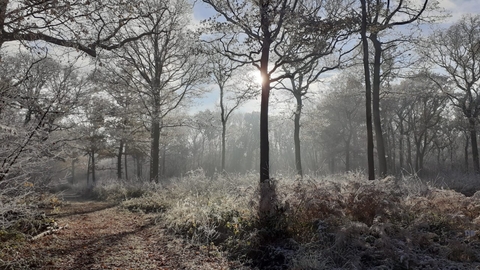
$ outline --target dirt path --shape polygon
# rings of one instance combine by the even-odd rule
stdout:
[[[186,241],[168,234],[162,225],[158,215],[150,214],[134,213],[107,203],[90,201],[68,202],[53,216],[59,226],[67,226],[54,234],[45,236],[33,241],[22,250],[19,256],[29,261],[27,268],[32,269],[186,269],[235,269],[239,267],[230,263],[218,253],[208,254],[206,250],[200,247],[191,245]]]

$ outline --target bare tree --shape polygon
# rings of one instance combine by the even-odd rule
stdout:
[[[451,83],[451,87],[432,78],[443,90],[448,96],[454,105],[460,109],[468,120],[468,126],[471,143],[473,167],[476,173],[480,173],[479,153],[477,143],[477,123],[480,110],[480,15],[470,15],[464,17],[446,30],[439,30],[434,33],[427,42],[425,48],[424,55],[435,65],[441,68],[447,75]]]
[[[85,94],[86,80],[77,73],[73,66],[63,66],[48,58],[36,60],[31,57],[17,56],[7,57],[2,64],[2,74],[9,76],[9,80],[3,81],[6,90],[0,97],[0,101],[2,109],[0,113],[0,125],[9,129],[14,136],[9,138],[8,143],[2,145],[2,149],[0,173],[0,181],[17,173],[19,169],[25,169],[29,167],[23,163],[30,159],[30,164],[34,164],[34,160],[43,156],[54,158],[60,158],[48,146],[55,146],[47,144],[50,134],[62,128],[61,120],[78,107]],[[29,155],[24,155],[28,151]],[[57,143],[56,147],[61,145]]]
[[[331,30],[344,27],[349,21],[349,16],[340,18],[328,16],[328,6],[321,1],[275,0],[271,1],[263,0],[258,1],[250,0],[237,1],[233,0],[202,0],[213,8],[226,22],[210,20],[213,38],[222,44],[222,53],[230,59],[243,64],[253,64],[260,72],[262,79],[262,87],[260,117],[260,181],[261,197],[259,205],[259,213],[262,218],[274,211],[275,200],[276,195],[270,177],[268,121],[269,97],[272,83],[273,83],[289,76],[281,72],[281,67],[285,65],[310,61],[315,55],[315,47],[309,45],[317,43],[317,38],[323,38],[322,34]],[[289,39],[295,40],[297,46],[285,46]]]
[[[300,126],[303,105],[303,101],[306,97],[311,86],[316,83],[321,75],[329,71],[336,69],[341,65],[343,57],[352,51],[355,47],[344,52],[343,48],[347,41],[349,36],[348,29],[343,29],[339,28],[326,35],[321,35],[325,38],[317,40],[318,44],[313,44],[312,55],[309,61],[282,66],[283,72],[288,75],[288,79],[280,81],[281,87],[274,87],[286,90],[293,94],[296,102],[296,108],[294,112],[294,136],[295,158],[295,166],[297,175],[303,178],[303,173],[301,157]]]
[[[397,42],[411,40],[411,37],[401,37],[393,39],[387,42],[380,41],[380,37],[381,33],[386,33],[395,27],[411,24],[419,19],[427,8],[428,0],[421,1],[419,5],[415,3],[401,0],[396,1],[368,0],[361,0],[361,16],[362,20],[361,27],[361,35],[363,44],[366,96],[368,147],[368,164],[369,179],[374,179],[373,146],[372,115],[373,117],[373,126],[375,130],[375,136],[377,144],[377,152],[380,178],[387,176],[387,162],[385,152],[385,145],[382,128],[380,110],[380,91],[381,83],[382,55],[384,51],[395,47]],[[371,82],[370,73],[371,73],[369,59],[368,39],[372,42],[374,58],[373,63],[373,82]]]
[[[60,46],[73,48],[84,52],[93,57],[97,56],[98,49],[111,50],[119,48],[131,41],[136,40],[152,33],[152,29],[145,29],[139,26],[139,21],[158,12],[161,7],[155,7],[150,0],[133,1],[113,0],[107,0],[73,1],[69,0],[47,1],[19,1],[1,0],[0,5],[0,29],[2,33],[0,37],[0,49],[4,43],[19,41],[28,46],[34,41],[42,41]],[[127,31],[126,29],[136,25],[136,31]],[[40,45],[46,49],[49,47]],[[146,6],[150,7],[147,11]]]
[[[241,105],[252,98],[257,94],[255,88],[255,82],[252,77],[248,75],[248,70],[240,66],[236,63],[218,54],[212,54],[208,56],[209,62],[208,68],[211,74],[211,78],[217,87],[218,85],[219,93],[220,118],[222,126],[221,148],[222,150],[221,169],[222,173],[225,172],[226,148],[226,135],[227,123],[232,113]]]
[[[141,20],[142,26],[153,29],[153,34],[144,37],[128,44],[122,50],[115,52],[120,60],[115,62],[114,70],[121,70],[121,75],[128,81],[133,82],[130,86],[137,91],[150,122],[147,127],[151,134],[150,176],[150,180],[159,181],[159,158],[160,134],[164,124],[165,117],[174,110],[180,107],[188,96],[193,93],[195,85],[203,76],[203,70],[196,44],[196,36],[187,26],[190,7],[186,0],[172,0],[167,2],[161,1],[153,1],[152,5],[157,9],[159,5],[164,7],[162,13],[155,13]],[[129,31],[135,31],[134,27]]]
[[[420,73],[413,77],[404,81],[400,85],[407,100],[409,106],[404,108],[404,113],[405,116],[402,122],[406,124],[408,132],[413,138],[413,143],[415,147],[415,159],[412,165],[416,173],[423,170],[425,154],[433,147],[432,143],[437,137],[437,129],[440,122],[445,120],[443,117],[443,113],[446,106],[446,99],[442,94],[437,85],[430,83],[428,74]],[[401,117],[403,113],[398,113]],[[406,133],[404,128],[403,133]]]

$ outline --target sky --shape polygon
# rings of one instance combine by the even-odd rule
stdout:
[[[445,10],[451,16],[435,27],[446,27],[468,13],[473,14],[480,14],[480,0],[438,0],[439,7]],[[193,113],[207,109],[214,110],[218,109],[218,101],[219,97],[218,90],[215,92],[215,86],[211,86],[213,90],[201,98],[197,100],[191,112]],[[193,14],[195,22],[199,22],[212,16],[216,13],[214,10],[200,0],[196,0],[194,7],[194,14]],[[259,98],[248,102],[238,109],[242,112],[260,111],[260,99]],[[285,109],[285,106],[278,106],[278,104],[271,104],[280,99],[285,99],[285,97],[276,97],[273,95],[270,100],[271,106],[270,112],[275,114]],[[415,1],[424,1],[420,0],[412,0]],[[327,77],[324,81],[328,81]],[[335,74],[333,71],[331,74]]]
[[[450,22],[455,21],[462,17],[464,15],[468,13],[475,14],[480,14],[480,1],[478,0],[439,0],[439,3],[440,7],[444,8],[447,12],[451,13],[452,17],[446,21]]]

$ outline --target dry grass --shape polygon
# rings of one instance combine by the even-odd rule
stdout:
[[[300,182],[281,178],[277,182],[278,196],[283,219],[278,221],[284,224],[284,234],[278,242],[269,247],[259,249],[259,242],[256,209],[258,201],[258,191],[256,187],[256,176],[218,177],[212,180],[199,173],[180,180],[168,189],[171,205],[162,216],[171,231],[184,235],[196,243],[207,245],[212,242],[221,248],[234,254],[236,258],[247,259],[258,256],[259,252],[267,253],[266,257],[273,257],[271,269],[367,269],[378,268],[393,269],[440,268],[449,267],[465,269],[480,265],[480,239],[478,235],[480,222],[480,195],[468,197],[454,191],[435,188],[414,177],[401,179],[389,178],[383,180],[365,181],[362,174],[351,174],[321,179],[306,178]]]
[[[201,171],[196,171],[180,179],[173,179],[166,185],[139,184],[135,185],[108,183],[98,186],[94,191],[98,198],[121,201],[120,207],[141,214],[154,214],[155,225],[165,229],[169,234],[179,236],[209,256],[226,253],[232,259],[241,261],[250,268],[269,269],[473,269],[480,266],[480,191],[469,197],[447,188],[445,182],[427,182],[413,176],[371,181],[364,180],[364,175],[357,173],[332,176],[320,179],[306,177],[302,180],[279,179],[275,180],[278,201],[277,210],[280,214],[274,228],[261,228],[256,210],[259,200],[258,175],[217,175],[210,179]],[[265,243],[261,235],[266,232],[276,232],[277,241]],[[475,184],[469,183],[469,190],[474,190]]]

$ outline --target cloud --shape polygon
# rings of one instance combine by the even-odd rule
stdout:
[[[439,6],[444,9],[448,12],[451,13],[452,17],[448,20],[452,22],[456,21],[463,16],[467,14],[480,14],[480,6],[478,2],[478,0],[439,0]]]

